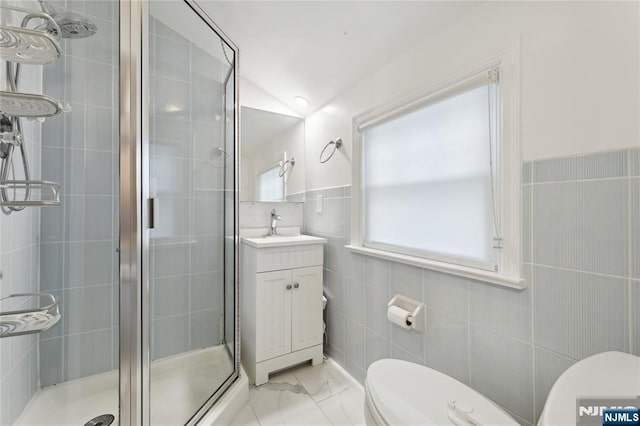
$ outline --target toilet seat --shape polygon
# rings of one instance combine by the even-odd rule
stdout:
[[[430,368],[410,362],[392,359],[385,359],[374,362],[368,369],[365,384],[365,398],[368,424],[409,425],[440,425],[465,424],[465,418],[478,424],[489,425],[519,425],[516,421],[487,398],[460,382],[444,374]]]

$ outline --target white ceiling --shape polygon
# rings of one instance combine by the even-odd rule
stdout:
[[[397,56],[417,43],[458,19],[480,2],[440,1],[204,1],[199,2],[216,23],[240,48],[240,69],[243,76],[303,116],[309,115],[367,75],[380,68]],[[295,103],[294,96],[303,96],[311,102],[305,109]]]
[[[252,150],[267,142],[274,140],[275,138],[294,126],[299,124],[303,119],[295,117],[246,107],[242,107],[241,112],[242,116],[241,125],[242,145],[243,151],[248,150]]]

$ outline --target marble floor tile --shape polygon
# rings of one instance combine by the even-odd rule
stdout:
[[[250,385],[249,394],[249,401],[238,414],[234,420],[233,425],[238,426],[294,425],[298,426],[315,425],[343,425],[347,426],[364,425],[364,416],[363,412],[364,394],[362,386],[332,360],[328,359],[320,366],[305,365],[272,375],[267,383],[258,387]]]
[[[329,420],[293,374],[289,373],[274,375],[267,383],[258,387],[252,386],[250,390],[250,403],[255,413],[259,423],[263,426],[268,425],[331,425]]]
[[[306,394],[292,392],[288,390],[281,390],[279,391],[266,388],[260,389],[252,389],[250,392],[250,401],[260,425],[331,425],[329,420],[311,398]]]
[[[319,402],[318,405],[329,419],[333,425],[365,426],[364,415],[364,394],[361,388],[357,388],[351,385],[347,390],[324,400]]]
[[[346,372],[338,370],[332,360],[327,360],[321,365],[314,367],[305,366],[294,369],[292,372],[302,385],[308,394],[312,397],[314,401],[318,402],[347,390],[351,384],[352,379],[345,376]]]

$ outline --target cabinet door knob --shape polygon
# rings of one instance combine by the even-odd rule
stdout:
[[[294,287],[295,289],[299,288],[299,283],[294,283]]]
[[[286,287],[287,290],[291,290],[292,286],[291,284],[288,284]]]

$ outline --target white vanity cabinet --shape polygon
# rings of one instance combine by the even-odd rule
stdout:
[[[311,359],[314,366],[323,361],[323,331],[322,308],[323,274],[322,269],[324,239],[310,236],[291,237],[243,238],[242,246],[241,307],[242,323],[242,361],[251,381],[257,385],[267,382],[270,373]]]

